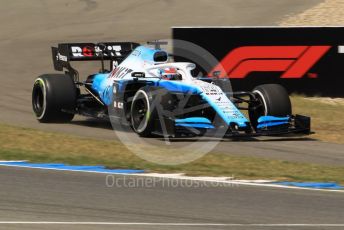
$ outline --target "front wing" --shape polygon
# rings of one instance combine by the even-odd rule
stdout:
[[[248,137],[271,136],[278,136],[293,135],[291,136],[307,135],[311,134],[311,118],[306,116],[300,115],[294,115],[289,118],[288,124],[284,124],[279,126],[268,127],[257,129],[252,128],[251,130],[241,131],[232,130],[230,127],[226,127],[225,131],[219,133],[225,133],[223,138],[238,137]],[[176,121],[171,119],[165,118],[162,123],[163,123],[165,128],[162,130],[159,123],[162,121],[157,120],[156,130],[155,128],[152,133],[161,136],[175,137],[200,135],[213,136],[217,133],[216,128],[206,127],[203,123],[201,127],[199,124],[193,126],[191,123],[183,125]]]

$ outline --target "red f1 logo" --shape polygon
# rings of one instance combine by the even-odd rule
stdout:
[[[245,78],[249,73],[257,71],[263,72],[268,71],[279,71],[283,72],[280,78],[302,78],[311,67],[332,47],[330,46],[243,46],[235,49],[228,53],[216,67],[211,72],[220,71],[223,78],[224,76],[223,72],[225,71],[229,78]]]

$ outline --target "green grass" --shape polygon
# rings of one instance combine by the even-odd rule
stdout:
[[[344,167],[335,167],[311,164],[299,163],[250,157],[235,156],[219,153],[211,153],[193,162],[186,164],[171,166],[158,165],[141,159],[126,149],[120,142],[112,141],[104,141],[78,137],[64,134],[46,132],[30,129],[4,125],[0,125],[0,159],[5,160],[28,160],[34,162],[55,162],[79,165],[104,165],[110,168],[121,168],[144,169],[150,172],[156,172],[169,173],[173,172],[184,173],[188,175],[201,176],[234,176],[238,179],[271,179],[301,181],[336,181],[344,184]]]
[[[344,143],[344,100],[339,103],[334,101],[328,100],[321,98],[307,98],[300,96],[295,96],[295,95],[291,97],[293,108],[293,113],[296,114],[296,113],[306,115],[311,117],[312,121],[312,130],[316,133],[310,137],[312,137],[324,141],[338,143]]]

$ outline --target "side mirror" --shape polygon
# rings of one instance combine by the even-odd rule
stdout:
[[[145,77],[145,73],[143,72],[133,72],[131,75],[132,77],[137,78],[144,78]]]

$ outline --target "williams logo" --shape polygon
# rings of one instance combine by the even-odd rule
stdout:
[[[212,71],[221,71],[221,77],[225,77],[226,75],[230,78],[245,78],[252,72],[272,72],[270,71],[282,72],[281,78],[302,78],[312,67],[332,46],[243,46],[235,49],[228,53],[216,67]]]

